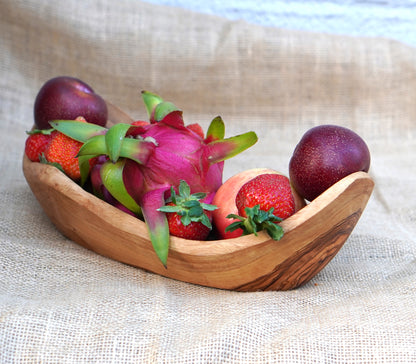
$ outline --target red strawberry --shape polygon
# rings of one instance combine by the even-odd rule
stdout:
[[[179,209],[177,212],[170,212],[166,214],[168,222],[170,234],[179,237],[187,239],[198,240],[206,240],[212,228],[203,224],[202,222],[198,221],[192,221],[185,225],[182,220],[183,216],[179,215],[180,211]],[[206,211],[204,212],[210,222],[212,219],[212,215],[211,211]],[[174,203],[169,203],[165,206],[177,207]]]
[[[73,180],[76,181],[80,180],[81,176],[77,155],[83,143],[75,140],[59,132],[52,138],[52,139],[48,147],[45,152],[45,156],[46,160],[50,163],[58,163],[62,168],[65,174]]]
[[[243,185],[238,192],[235,200],[239,215],[231,214],[226,217],[240,220],[233,223],[226,228],[226,231],[232,231],[241,228],[244,234],[257,234],[257,231],[266,230],[273,239],[278,240],[283,236],[283,229],[277,223],[290,216],[295,212],[295,202],[289,179],[285,176],[278,174],[261,174]]]
[[[289,180],[286,176],[279,174],[262,174],[243,185],[237,194],[236,199],[236,204],[239,214],[244,217],[247,217],[245,210],[246,207],[252,208],[256,205],[260,205],[261,210],[267,211],[271,208],[273,208],[273,214],[279,218],[284,219],[292,215],[295,211],[295,203]]]
[[[50,128],[49,130],[35,130],[28,133],[29,135],[25,143],[25,153],[28,158],[33,162],[40,162],[40,156],[44,153],[52,138],[56,131],[53,132]]]
[[[206,240],[212,228],[211,222],[212,220],[212,211],[218,207],[199,201],[207,196],[205,193],[200,193],[190,194],[190,190],[189,186],[185,181],[181,181],[179,187],[179,192],[178,196],[172,187],[171,190],[171,196],[168,203],[159,209],[159,211],[165,212],[168,222],[170,234],[182,238],[196,240]]]

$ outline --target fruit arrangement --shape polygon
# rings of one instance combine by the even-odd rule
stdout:
[[[107,103],[84,82],[70,77],[57,77],[47,82],[39,91],[34,106],[35,126],[28,134],[25,147],[25,156],[33,163],[55,166],[89,195],[93,195],[145,224],[153,251],[166,270],[169,253],[178,238],[188,242],[188,247],[198,241],[201,252],[209,248],[215,254],[214,243],[239,241],[244,236],[264,237],[265,233],[273,241],[280,241],[289,229],[285,227],[285,221],[302,220],[301,210],[308,216],[308,205],[338,182],[358,171],[368,172],[370,155],[365,142],[351,130],[333,125],[322,125],[307,132],[296,147],[289,164],[289,177],[269,168],[258,168],[243,171],[223,182],[224,161],[246,150],[257,142],[257,135],[252,131],[226,138],[224,121],[219,117],[214,118],[205,133],[198,123],[185,124],[182,111],[156,94],[144,91],[142,97],[148,113],[148,120],[121,122],[114,124],[101,121],[108,118]],[[366,198],[371,193],[372,185],[366,182]],[[340,193],[350,187],[340,184]],[[153,266],[150,270],[161,272]],[[24,163],[25,173],[29,166]],[[96,115],[87,112],[95,110]],[[358,181],[364,176],[356,176]]]

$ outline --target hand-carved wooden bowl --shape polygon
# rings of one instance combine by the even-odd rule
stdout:
[[[197,241],[171,237],[170,250],[166,269],[160,262],[153,250],[144,222],[119,210],[84,190],[55,167],[31,162],[24,155],[23,168],[25,177],[31,189],[47,215],[61,233],[73,241],[106,257],[168,277],[191,283],[218,288],[242,291],[275,290],[286,290],[295,288],[310,280],[335,256],[352,231],[360,217],[372,192],[374,183],[367,173],[361,172],[353,173],[338,182],[309,204],[281,223],[285,233],[280,241],[272,240],[266,233],[260,232],[258,236],[250,235],[232,239],[209,241]]]
[[[373,190],[374,182],[366,172],[353,173],[338,182],[313,201],[281,223],[285,233],[282,239],[278,241],[271,239],[265,232],[225,240],[197,241],[171,237],[169,254],[166,268],[161,264],[154,251],[144,222],[121,211],[84,190],[53,166],[32,162],[24,155],[23,162],[23,172],[30,187],[46,214],[62,234],[77,243],[103,256],[171,278],[204,286],[241,291],[282,290],[293,289],[307,282],[326,266],[337,253],[351,233],[362,213]],[[130,117],[109,102],[109,124],[132,121]]]

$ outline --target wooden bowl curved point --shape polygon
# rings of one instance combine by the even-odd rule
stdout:
[[[162,265],[153,250],[145,223],[140,220],[121,211],[84,190],[53,166],[32,162],[24,155],[23,162],[23,172],[32,191],[48,217],[62,234],[77,243],[97,253],[123,263],[137,267],[178,280],[205,286],[239,291],[284,290],[293,289],[307,282],[326,266],[337,253],[353,230],[363,211],[373,190],[374,182],[366,172],[353,173],[338,182],[313,201],[280,224],[286,232],[280,241],[272,240],[265,232],[260,232],[258,236],[250,235],[232,239],[209,241],[197,241],[171,237],[167,269]]]

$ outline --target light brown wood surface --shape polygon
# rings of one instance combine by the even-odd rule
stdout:
[[[56,168],[51,166],[30,162],[24,155],[23,168],[25,177],[31,189],[47,215],[61,233],[75,242],[97,253],[123,263],[138,267],[171,278],[205,286],[242,291],[275,290],[286,290],[298,287],[311,279],[335,256],[353,230],[363,211],[371,194],[374,184],[368,173],[360,172],[349,175],[334,185],[305,207],[281,223],[286,235],[279,241],[274,241],[265,233],[261,232],[258,236],[250,235],[232,239],[209,241],[196,241],[171,237],[169,257],[166,268],[161,264],[153,250],[144,222],[117,209],[84,190]]]

